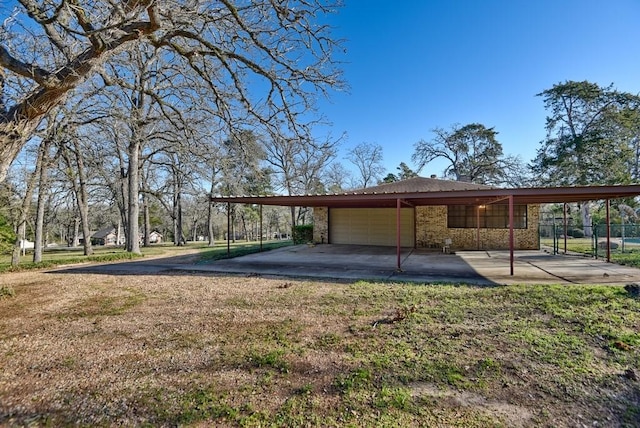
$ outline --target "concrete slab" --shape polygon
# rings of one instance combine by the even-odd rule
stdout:
[[[157,259],[95,265],[85,265],[55,270],[62,272],[134,275],[167,274],[174,272],[202,272],[256,275],[356,280],[406,281],[424,283],[458,283],[484,285],[523,284],[626,284],[640,281],[640,270],[581,256],[554,255],[540,251],[516,251],[514,263],[514,276],[510,275],[509,251],[464,251],[446,255],[438,251],[406,248],[401,251],[402,270],[398,271],[396,249],[392,247],[358,246],[326,244],[313,246],[304,245],[292,246],[230,259],[199,263],[179,258]]]
[[[514,266],[514,276],[510,275],[509,260],[510,256],[508,251],[490,251],[483,257],[481,252],[463,252],[458,254],[464,259],[482,276],[498,284],[512,284],[525,283],[548,284],[625,284],[640,281],[640,269],[629,267],[594,259],[590,257],[571,255],[555,255],[539,251],[515,251]]]
[[[425,250],[403,249],[401,253],[402,267],[401,272],[396,269],[397,257],[395,248],[325,244],[315,246],[299,245],[196,266],[195,270],[213,272],[292,276],[301,277],[426,282],[467,283],[482,285],[517,284],[521,283],[550,284],[562,283],[571,284],[624,284],[640,281],[640,269],[628,267],[580,256],[553,255],[540,251],[519,251],[515,253],[514,266],[514,276],[510,276],[509,251],[467,251],[448,254]]]

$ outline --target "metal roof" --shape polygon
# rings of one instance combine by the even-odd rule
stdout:
[[[398,199],[406,206],[447,205],[478,205],[496,203],[508,203],[507,199],[512,195],[514,204],[564,203],[634,197],[640,195],[640,184],[627,185],[556,187],[518,188],[503,189],[497,188],[479,188],[463,190],[406,191],[377,192],[380,187],[336,194],[286,196],[282,195],[234,196],[212,196],[210,201],[221,202],[287,206],[294,206],[317,207],[324,206],[336,208],[373,208],[396,207]]]
[[[431,178],[421,177],[414,177],[395,182],[383,183],[365,188],[354,190],[351,192],[360,193],[400,193],[423,192],[444,191],[490,189],[496,187],[485,185],[462,181],[439,179],[432,176]]]

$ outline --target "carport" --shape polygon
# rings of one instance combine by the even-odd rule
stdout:
[[[282,195],[236,196],[211,196],[211,202],[228,204],[228,216],[231,204],[246,204],[282,206],[345,208],[394,208],[396,213],[396,268],[401,271],[401,248],[402,226],[401,211],[402,207],[468,205],[479,206],[493,204],[501,204],[508,205],[509,219],[509,236],[510,276],[514,275],[514,205],[523,205],[553,203],[570,203],[602,200],[606,201],[607,245],[607,261],[610,261],[610,199],[634,197],[640,195],[640,184],[628,185],[527,188],[498,189],[499,188],[421,192],[368,193],[364,190],[348,193],[317,195],[304,195],[286,196]],[[230,222],[228,217],[228,230]]]

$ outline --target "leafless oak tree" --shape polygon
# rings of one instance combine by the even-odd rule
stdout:
[[[357,145],[347,153],[347,158],[357,169],[360,175],[360,180],[359,186],[365,188],[372,184],[377,182],[385,171],[383,163],[383,150],[381,145],[373,143],[364,142]]]
[[[335,157],[339,140],[320,141],[312,139],[289,137],[273,136],[263,144],[266,155],[266,163],[273,172],[275,186],[289,195],[296,195],[312,193],[322,193],[326,190],[319,180],[324,171]],[[296,212],[296,207],[290,207],[292,226],[298,224],[299,217],[304,215],[304,210]]]
[[[104,64],[116,54],[144,43],[152,45],[208,88],[208,98],[220,115],[229,121],[250,119],[260,126],[274,129],[287,128],[289,133],[303,135],[309,130],[301,124],[313,108],[316,96],[342,84],[332,56],[338,42],[331,38],[329,27],[320,23],[319,18],[337,7],[339,0],[186,0],[18,0],[19,6],[9,11],[9,5],[0,6],[6,18],[0,28],[0,181],[4,180],[10,165],[39,124],[44,114],[54,106],[63,102],[73,90],[104,69]]]

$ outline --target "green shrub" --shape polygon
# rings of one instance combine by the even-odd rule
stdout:
[[[301,244],[306,243],[313,242],[313,225],[300,225],[294,226],[293,231],[293,240],[294,244]]]
[[[573,229],[571,235],[572,236],[575,238],[583,238],[585,235],[583,230],[579,229]]]
[[[0,254],[7,254],[11,252],[15,243],[16,237],[11,227],[7,222],[5,218],[0,214]]]
[[[15,295],[15,291],[12,287],[8,286],[0,286],[0,299],[1,299],[5,297],[14,297]]]

